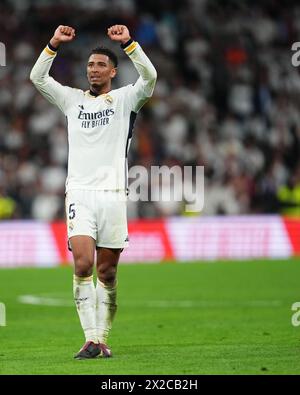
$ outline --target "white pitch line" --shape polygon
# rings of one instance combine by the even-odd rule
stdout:
[[[138,302],[132,301],[120,301],[119,304],[126,307],[135,307],[158,308],[228,308],[251,307],[279,307],[283,305],[283,302],[278,300],[262,300],[242,301],[240,302],[236,301],[198,300],[200,301],[186,300],[173,301],[169,300],[157,300],[155,301]],[[74,303],[72,300],[52,297],[46,297],[39,295],[20,295],[17,299],[19,303],[33,305],[38,305],[58,307],[73,307]]]
[[[55,298],[46,297],[35,295],[20,295],[17,299],[20,303],[24,304],[37,305],[54,306],[59,307],[67,307],[74,306],[74,302],[70,300]]]

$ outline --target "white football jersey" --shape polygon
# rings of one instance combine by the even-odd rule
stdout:
[[[49,71],[57,52],[47,46],[41,54],[31,72],[30,79],[45,98],[58,107],[65,115],[67,120],[69,148],[68,163],[68,174],[66,182],[66,191],[75,189],[94,190],[123,190],[127,188],[127,155],[131,140],[134,123],[137,113],[153,92],[156,80],[156,70],[137,42],[131,40],[124,50],[132,61],[140,76],[135,84],[125,86],[119,89],[112,90],[106,94],[95,96],[89,91],[84,91],[62,85],[49,76]]]

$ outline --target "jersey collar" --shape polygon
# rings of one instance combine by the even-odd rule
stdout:
[[[90,90],[88,92],[91,96],[96,97],[101,96],[99,95],[94,92]]]

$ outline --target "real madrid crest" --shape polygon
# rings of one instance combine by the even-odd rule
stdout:
[[[105,103],[108,104],[112,104],[113,103],[113,99],[110,95],[106,94],[105,97]]]

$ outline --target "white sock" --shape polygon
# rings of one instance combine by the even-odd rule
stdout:
[[[73,293],[75,302],[81,325],[85,335],[86,341],[93,341],[94,343],[98,343],[97,338],[95,313],[96,305],[96,292],[95,287],[93,281],[93,276],[87,277],[79,277],[74,274],[73,281]]]
[[[111,329],[113,320],[117,309],[116,301],[117,295],[117,284],[112,287],[110,286],[106,286],[97,278],[96,295],[97,300],[96,307],[96,320],[97,334],[98,342],[101,343],[107,344],[108,335]]]

